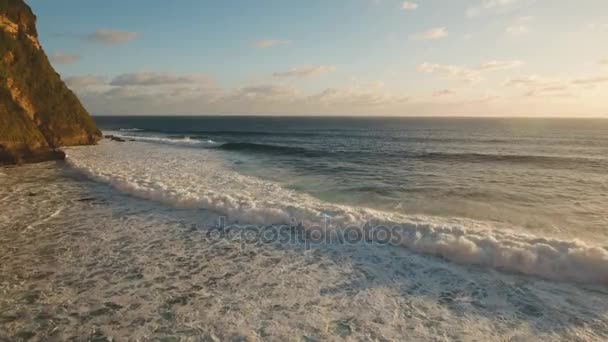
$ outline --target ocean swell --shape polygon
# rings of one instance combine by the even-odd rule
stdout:
[[[608,252],[605,247],[596,246],[580,241],[538,237],[525,232],[508,229],[497,229],[493,224],[469,220],[414,216],[323,202],[306,194],[286,189],[277,184],[237,173],[226,166],[223,161],[213,150],[187,149],[174,147],[154,148],[147,144],[123,144],[120,149],[115,148],[117,143],[104,141],[99,146],[66,148],[68,164],[92,179],[109,184],[121,191],[141,198],[153,200],[177,207],[206,209],[225,215],[230,221],[245,224],[290,224],[293,217],[306,226],[323,224],[329,217],[331,230],[340,230],[348,226],[363,227],[368,222],[396,227],[400,245],[421,254],[439,256],[456,263],[477,265],[556,280],[608,284]]]
[[[450,153],[430,152],[422,154],[416,156],[416,158],[423,159],[429,159],[443,161],[452,161],[459,162],[480,163],[491,162],[500,163],[523,164],[534,164],[557,167],[567,167],[573,165],[580,166],[582,163],[591,167],[600,167],[605,166],[605,160],[598,159],[571,157],[562,157],[547,155],[532,155],[500,154],[468,153]]]
[[[316,157],[322,154],[320,151],[314,151],[303,148],[297,147],[279,145],[265,144],[242,142],[229,142],[218,146],[218,149],[229,151],[235,151],[255,153],[275,154],[296,155],[311,157]]]
[[[158,136],[135,134],[118,134],[113,132],[109,132],[108,131],[109,135],[127,140],[131,140],[144,142],[157,143],[172,145],[186,146],[207,145],[211,145],[216,143],[213,140],[207,139],[195,139],[189,136]],[[129,132],[137,132],[135,131],[126,131]]]

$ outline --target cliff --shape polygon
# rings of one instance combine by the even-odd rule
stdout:
[[[67,87],[52,67],[39,43],[35,24],[36,18],[27,4],[22,0],[0,0],[0,157],[0,164],[16,164],[62,158],[64,154],[55,148],[62,146],[94,144],[101,138],[101,134],[93,121],[76,96]]]

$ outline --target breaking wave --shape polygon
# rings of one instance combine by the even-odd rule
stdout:
[[[475,163],[492,163],[525,164],[567,169],[595,169],[608,167],[608,161],[602,159],[582,158],[569,156],[565,157],[546,155],[488,154],[480,153],[454,153],[432,152],[422,153],[418,152],[396,151],[372,152],[366,152],[358,151],[355,156],[363,157],[372,154],[404,159],[433,161],[440,162]],[[268,144],[245,142],[228,142],[217,147],[222,150],[253,153],[262,154],[313,157],[331,157],[338,154],[342,156],[353,152],[315,150],[301,147]]]
[[[128,132],[138,132],[145,131],[144,129],[136,128],[120,128],[119,131]]]
[[[539,237],[518,230],[498,228],[491,223],[471,220],[413,216],[325,202],[303,193],[286,189],[277,184],[241,174],[230,169],[215,151],[207,149],[189,149],[170,147],[159,149],[147,144],[124,144],[122,149],[114,148],[116,143],[102,142],[100,146],[66,148],[68,164],[92,179],[109,184],[124,193],[178,207],[207,209],[226,216],[230,221],[245,224],[290,224],[293,217],[306,226],[322,224],[328,217],[331,221],[330,228],[336,230],[349,226],[363,227],[366,222],[399,227],[400,245],[421,254],[443,257],[452,262],[482,266],[555,280],[608,284],[608,249],[581,241]],[[236,148],[269,148],[249,145],[227,145]]]
[[[323,150],[294,146],[244,141],[230,141],[219,144],[207,135],[167,135],[131,134],[128,131],[116,134],[109,132],[114,136],[126,139],[156,143],[163,143],[171,145],[211,147],[226,151],[270,155],[296,156],[310,158],[329,157],[374,157],[383,156],[407,160],[416,160],[449,163],[479,163],[522,164],[561,169],[570,169],[596,171],[608,167],[608,159],[602,158],[579,157],[574,155],[568,156],[520,154],[439,152],[429,151],[422,152],[418,151],[389,150],[383,151],[342,151]],[[235,131],[234,134],[262,134],[262,132],[251,132]],[[225,134],[230,131],[223,131],[219,133]],[[132,132],[140,129],[128,129]]]
[[[165,136],[167,137],[145,135],[123,134],[119,134],[111,133],[113,136],[127,140],[141,141],[143,142],[160,143],[172,145],[190,146],[203,145],[211,145],[217,143],[210,139],[196,139],[189,136]]]

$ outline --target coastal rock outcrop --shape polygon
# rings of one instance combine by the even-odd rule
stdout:
[[[56,149],[61,146],[95,144],[101,137],[101,133],[74,93],[67,87],[52,67],[39,42],[35,24],[36,18],[29,6],[22,0],[0,0],[0,164],[17,164],[63,158],[64,154]]]

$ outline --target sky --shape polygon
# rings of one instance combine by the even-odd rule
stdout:
[[[300,1],[278,0],[175,0],[130,0],[26,0],[37,16],[40,42],[56,70],[93,115],[205,115],[209,114],[419,116],[535,116],[608,117],[608,0],[314,0]]]

